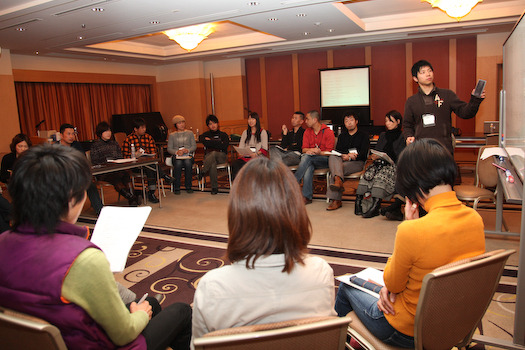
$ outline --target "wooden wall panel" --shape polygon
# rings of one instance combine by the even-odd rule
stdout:
[[[385,113],[393,109],[397,110],[403,114],[406,99],[405,92],[406,77],[405,66],[405,44],[397,44],[395,45],[381,45],[372,47],[371,84],[371,119],[375,125],[384,125],[384,119]]]
[[[192,79],[162,82],[157,84],[157,90],[159,94],[159,109],[167,126],[171,129],[173,126],[171,122],[173,116],[177,114],[183,115],[186,120],[188,129],[191,127],[195,132],[198,127],[201,131],[204,126],[202,122],[203,118],[206,114],[205,88],[204,79],[200,78]]]
[[[10,144],[13,137],[20,132],[20,125],[17,104],[16,95],[14,87],[13,75],[0,75],[0,106],[2,106],[2,112],[1,116],[2,120],[2,128],[0,128],[0,140],[2,140],[0,147],[0,153],[6,153],[10,152],[9,144]]]
[[[300,101],[300,110],[305,114],[311,110],[316,110],[320,111],[320,84],[319,69],[327,68],[327,55],[325,51],[320,52],[298,54],[299,91]],[[288,117],[290,117],[293,112],[291,110]]]
[[[477,44],[475,38],[466,38],[464,39],[457,39],[457,55],[456,59],[457,65],[457,69],[456,73],[457,77],[457,89],[455,92],[460,99],[467,102],[470,100],[471,93],[477,81],[476,76],[476,60]],[[470,134],[474,133],[475,129],[475,118],[466,120],[460,118],[456,118],[456,126],[461,129],[463,133]]]
[[[432,65],[434,69],[434,81],[438,87],[449,88],[449,40],[427,40],[423,41],[413,42],[412,49],[413,54],[412,61],[414,63],[421,59],[429,61]],[[413,83],[413,93],[417,93],[417,83]],[[406,73],[411,77],[411,72]]]
[[[265,58],[266,76],[266,84],[267,106],[268,116],[263,116],[268,122],[267,127],[271,133],[273,139],[278,139],[282,124],[288,121],[294,107],[292,59],[292,55],[269,57]]]
[[[338,67],[357,66],[365,65],[365,47],[353,47],[351,48],[341,49],[333,51],[333,55],[334,67]]]
[[[261,90],[261,84],[260,67],[259,58],[252,59],[246,59],[245,64],[246,76],[247,102],[247,108],[251,111],[255,111],[261,113],[262,109]],[[247,117],[247,111],[244,111],[244,117]]]

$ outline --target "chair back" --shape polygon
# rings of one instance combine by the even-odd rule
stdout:
[[[126,133],[122,132],[116,132],[118,133],[114,133],[114,137],[117,143],[122,147],[123,143],[127,136]]]
[[[486,311],[498,286],[507,259],[515,250],[497,250],[474,257],[455,262],[439,268],[428,274],[424,278],[415,316],[415,349],[449,349],[455,346],[461,348],[469,343],[476,328]]]
[[[278,350],[298,349],[307,350],[321,349],[326,350],[339,350],[344,348],[347,326],[352,321],[350,317],[316,317],[289,321],[231,328],[208,333],[203,337],[194,340],[195,350],[242,350],[265,350],[269,349]]]
[[[497,168],[492,165],[493,161],[493,157],[489,157],[485,160],[481,160],[481,155],[485,149],[491,147],[496,147],[494,146],[482,146],[479,150],[476,167],[476,186],[486,188],[495,188],[497,185],[498,177]]]
[[[68,350],[58,328],[41,319],[6,309],[0,308],[0,341],[2,349],[10,350],[19,349],[30,350],[34,349],[43,350]]]

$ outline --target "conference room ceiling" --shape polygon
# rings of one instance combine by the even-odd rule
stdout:
[[[484,0],[459,22],[421,0],[349,0],[340,2],[324,0],[79,0],[1,0],[0,5],[0,46],[14,54],[34,55],[151,64],[166,64],[198,59],[203,60],[260,56],[291,52],[347,47],[384,42],[417,40],[432,37],[457,37],[487,33],[509,32],[525,8],[525,0]],[[161,31],[192,25],[213,22],[216,30],[195,49],[188,52],[166,37]]]

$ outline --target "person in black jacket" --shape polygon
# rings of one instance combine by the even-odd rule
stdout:
[[[282,160],[286,166],[298,165],[301,159],[303,135],[305,130],[302,126],[304,122],[304,113],[300,111],[296,111],[291,118],[292,129],[290,131],[284,123],[282,126],[281,142],[280,147],[272,147],[270,150],[270,157],[278,160]]]
[[[10,177],[13,166],[18,157],[29,148],[32,146],[31,142],[28,136],[22,133],[21,133],[14,136],[10,145],[11,153],[7,154],[2,158],[0,174],[0,181],[6,183],[8,182]]]
[[[205,132],[199,137],[199,141],[202,142],[205,148],[205,156],[202,169],[200,176],[204,176],[207,174],[210,176],[211,186],[212,187],[211,194],[214,195],[218,193],[217,168],[217,164],[226,163],[227,161],[227,152],[229,144],[229,136],[224,132],[220,131],[218,118],[214,115],[209,115],[206,119],[206,123],[210,131]]]

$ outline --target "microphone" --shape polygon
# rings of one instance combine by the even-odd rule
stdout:
[[[41,120],[35,127],[36,129],[40,128],[38,127],[45,122],[45,119]]]

